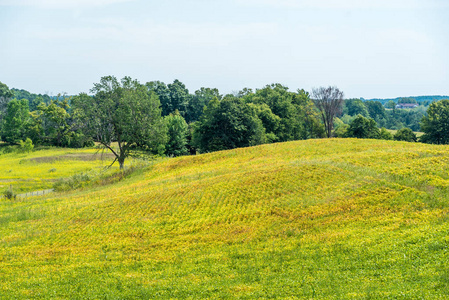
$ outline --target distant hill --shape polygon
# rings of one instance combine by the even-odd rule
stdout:
[[[387,103],[388,101],[392,100],[397,103],[398,103],[399,100],[406,99],[413,99],[417,101],[418,103],[425,102],[429,102],[438,101],[444,99],[449,99],[449,96],[435,95],[431,96],[416,96],[402,97],[392,98],[382,99],[378,98],[366,99],[361,97],[360,99],[363,101],[377,101],[382,103],[383,104]]]
[[[20,99],[26,99],[30,101],[30,102],[34,100],[39,97],[41,97],[44,101],[49,102],[51,98],[49,95],[45,94],[38,94],[30,93],[29,91],[21,89],[12,88],[11,90],[15,93],[14,94],[15,98]]]

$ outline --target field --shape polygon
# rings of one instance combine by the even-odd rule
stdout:
[[[0,191],[7,189],[11,186],[16,193],[22,193],[52,188],[54,182],[60,178],[65,178],[83,172],[100,171],[112,163],[113,159],[110,153],[95,149],[73,149],[52,148],[44,150],[36,151],[29,153],[21,153],[13,152],[0,155]]]
[[[76,191],[12,201],[0,201],[0,299],[228,299],[449,299],[449,171],[449,147],[379,140],[327,139],[283,143],[163,160],[125,180],[109,185]],[[48,177],[50,165],[39,160],[34,166]],[[53,168],[62,169],[55,161]]]

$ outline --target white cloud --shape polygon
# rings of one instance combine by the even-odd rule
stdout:
[[[74,8],[95,7],[108,5],[118,3],[134,1],[132,0],[0,0],[0,6],[27,6],[43,8],[48,9],[69,9]]]

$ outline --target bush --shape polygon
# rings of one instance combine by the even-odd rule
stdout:
[[[5,146],[7,147],[3,147],[2,151],[4,155],[5,154],[13,153],[15,150],[14,146]]]
[[[4,192],[3,194],[6,199],[11,200],[16,198],[16,195],[11,188],[5,191]]]
[[[379,139],[387,140],[391,140],[393,139],[393,135],[385,128],[383,126],[380,130],[379,135]]]
[[[348,128],[349,128],[349,125],[345,124],[340,124],[334,131],[334,136],[337,137],[346,137]]]
[[[409,128],[403,128],[399,130],[398,130],[394,136],[394,140],[399,141],[415,142],[417,141],[417,137],[413,131]]]
[[[123,170],[119,170],[111,172],[108,168],[100,172],[97,172],[93,170],[87,173],[76,174],[68,178],[64,178],[60,179],[53,184],[54,190],[59,192],[73,190],[81,188],[88,186],[101,186],[114,183],[122,180],[128,177],[132,174],[139,170],[143,170],[147,164],[138,164],[127,167]],[[53,170],[51,168],[50,172]]]
[[[82,187],[87,184],[91,180],[91,176],[89,174],[85,173],[80,173],[82,174],[76,174],[68,178],[59,180],[54,183],[53,187],[55,191],[66,191],[76,189]]]
[[[26,140],[24,141],[20,141],[20,150],[23,152],[27,152],[27,153],[33,150],[34,148],[34,146],[32,140],[30,138],[26,138]]]
[[[95,144],[92,139],[92,138],[87,136],[82,133],[75,132],[71,132],[70,134],[64,137],[63,146],[73,148],[93,147]]]

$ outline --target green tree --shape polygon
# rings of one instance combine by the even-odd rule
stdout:
[[[403,128],[399,130],[394,134],[394,140],[399,141],[415,142],[417,141],[417,137],[415,133],[409,128]]]
[[[45,102],[46,104],[50,103],[52,99],[46,94],[42,95],[43,94],[34,94],[22,89],[14,89],[13,87],[12,91],[14,92],[15,98],[19,99],[19,100],[23,99],[27,99],[29,101],[29,105],[30,111],[34,111],[38,108],[37,107],[41,102]]]
[[[393,109],[393,111],[396,107],[396,102],[392,100],[389,100],[385,105],[385,107],[389,109]]]
[[[379,132],[379,139],[388,140],[392,140],[393,138],[393,136],[386,128],[382,127]]]
[[[322,87],[312,90],[312,97],[314,102],[316,106],[319,111],[321,118],[325,127],[325,131],[328,138],[332,137],[332,134],[334,118],[341,112],[344,94],[338,88],[329,86],[328,88]]]
[[[317,138],[321,138],[325,137],[325,130],[324,125],[320,123],[319,118],[319,114],[313,102],[310,98],[310,94],[303,89],[298,89],[293,98],[293,103],[296,109],[295,112],[295,117],[296,121],[301,123],[300,138],[302,139]]]
[[[34,147],[33,143],[31,139],[27,137],[25,141],[21,141],[19,142],[20,146],[20,148],[23,152],[27,152],[27,153],[33,150],[34,148]]]
[[[259,115],[270,141],[272,142],[292,140],[292,134],[296,131],[292,128],[295,124],[289,120],[293,118],[294,112],[294,107],[292,103],[293,94],[288,92],[288,88],[279,84],[270,84],[261,89],[257,89],[254,94],[250,89],[246,89],[240,93],[247,103],[252,103],[256,105],[254,107]]]
[[[265,142],[265,130],[261,121],[258,117],[254,106],[249,105],[242,99],[231,96],[226,96],[221,102],[216,98],[210,101],[199,121],[194,123],[194,130],[192,140],[192,145],[202,153],[251,146],[261,144]]]
[[[350,125],[342,123],[335,127],[334,133],[335,137],[347,137],[347,131]]]
[[[2,134],[2,139],[7,142],[11,144],[18,144],[21,140],[25,139],[27,131],[27,127],[31,121],[29,112],[28,101],[25,99],[20,100],[14,99],[8,102],[7,107],[6,114],[3,119]]]
[[[317,137],[321,137],[323,131],[321,125],[317,120],[317,113],[311,100],[308,93],[301,89],[296,93],[288,91],[287,87],[277,83],[277,84],[266,85],[263,89],[258,89],[253,94],[249,89],[242,93],[242,97],[248,103],[253,103],[259,106],[259,118],[262,120],[267,136],[269,142],[278,142],[311,138]]]
[[[188,125],[183,117],[179,114],[178,110],[174,112],[164,118],[166,123],[168,139],[165,148],[167,156],[179,156],[188,154],[187,143],[188,129],[189,131]]]
[[[344,101],[343,114],[347,114],[351,116],[356,116],[360,114],[361,115],[365,117],[369,117],[369,113],[367,108],[364,104],[362,100],[358,99],[347,99]]]
[[[269,143],[277,142],[278,138],[275,133],[277,132],[281,122],[281,118],[273,113],[268,105],[263,103],[258,105],[253,103],[247,103],[253,109],[251,110],[255,111],[257,116],[261,121],[265,129],[266,135],[266,141]]]
[[[248,95],[253,94],[253,90],[250,88],[244,87],[246,88],[244,88],[238,92],[236,96],[239,98],[241,98]]]
[[[350,123],[346,133],[346,137],[365,138],[370,138],[375,139],[379,138],[379,130],[375,121],[371,118],[366,118],[360,115],[359,115]]]
[[[368,110],[369,116],[375,120],[380,120],[384,118],[385,118],[385,109],[381,102],[377,101],[366,101],[364,103]]]
[[[427,110],[427,115],[422,118],[421,125],[421,130],[425,133],[419,140],[426,143],[437,144],[449,144],[449,100],[445,99],[430,104]]]
[[[214,98],[221,100],[222,96],[216,88],[206,88],[202,87],[198,90],[194,92],[196,93],[191,97],[187,107],[187,111],[185,117],[186,122],[189,123],[198,121],[203,112],[204,107]]]
[[[101,78],[100,82],[95,84],[91,91],[96,96],[92,97],[83,94],[73,100],[75,113],[80,123],[84,124],[83,130],[86,135],[93,136],[95,140],[111,151],[120,165],[120,169],[124,168],[125,159],[129,156],[130,151],[133,146],[147,146],[151,152],[162,152],[160,146],[165,144],[166,134],[166,127],[161,116],[160,102],[156,93],[148,93],[148,88],[129,77],[124,77],[120,82],[113,76],[106,76]],[[112,145],[113,141],[117,143],[117,148]]]
[[[40,96],[39,96],[30,101],[29,99],[29,101],[30,111],[34,111],[38,109],[38,107],[41,103],[45,103],[44,98]],[[50,103],[51,101],[51,100],[47,102]]]
[[[8,102],[14,97],[14,93],[13,91],[9,89],[7,85],[1,82],[0,83],[0,125],[2,124],[2,120],[4,116],[6,113]]]
[[[0,97],[6,98],[10,98],[14,97],[14,92],[12,90],[11,91],[7,85],[1,82],[0,83]]]
[[[168,84],[168,88],[170,97],[171,110],[170,113],[176,111],[174,110],[178,110],[181,116],[185,116],[189,102],[190,98],[189,92],[188,90],[182,82],[176,79],[172,84]]]
[[[174,111],[171,101],[170,94],[170,92],[167,86],[164,82],[158,81],[150,81],[152,82],[148,82],[144,85],[147,87],[149,95],[153,92],[157,94],[159,98],[159,100],[161,104],[161,112],[162,116],[166,116],[170,114],[170,113]]]
[[[48,106],[43,102],[38,105],[37,112],[37,121],[35,118],[35,123],[33,127],[38,126],[37,128],[33,128],[33,131],[37,131],[39,135],[39,140],[48,145],[52,145],[62,147],[67,145],[67,139],[70,134],[71,128],[69,124],[71,115],[67,111],[69,107],[67,98],[62,101],[56,100],[52,100]]]

